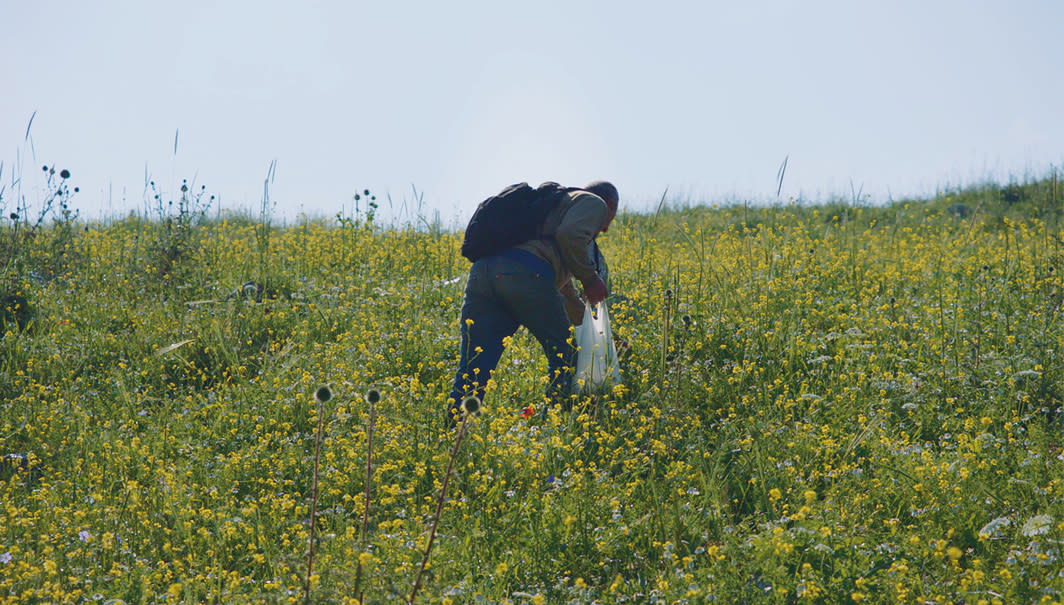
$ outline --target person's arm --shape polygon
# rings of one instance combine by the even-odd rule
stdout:
[[[581,283],[590,280],[596,276],[595,264],[591,254],[590,243],[600,231],[608,216],[608,208],[601,198],[585,192],[576,192],[574,202],[565,213],[554,234],[562,262]]]
[[[602,228],[609,216],[609,211],[604,201],[595,195],[584,192],[576,192],[573,204],[565,214],[554,235],[562,262],[581,283],[589,302],[596,304],[607,297],[606,286],[597,273],[594,259],[590,253],[591,249],[590,243]]]

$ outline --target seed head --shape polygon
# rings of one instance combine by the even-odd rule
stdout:
[[[371,389],[366,392],[365,398],[367,402],[371,404],[375,404],[379,402],[381,398],[379,391],[375,389]]]
[[[332,398],[332,394],[331,389],[327,386],[320,386],[315,392],[315,399],[319,402],[323,403],[328,402]]]
[[[481,404],[480,400],[474,396],[469,396],[464,399],[461,404],[463,412],[468,415],[473,415],[479,413]]]
[[[66,169],[62,169],[60,173],[60,177],[63,179],[68,179],[70,176],[70,171]]]

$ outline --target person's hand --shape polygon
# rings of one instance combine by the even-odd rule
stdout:
[[[584,294],[589,304],[594,305],[606,299],[608,295],[608,291],[606,286],[602,279],[596,275],[593,279],[582,282]]]

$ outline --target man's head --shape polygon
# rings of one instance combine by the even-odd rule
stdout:
[[[609,214],[607,219],[600,232],[606,232],[608,229],[618,210],[619,200],[619,195],[615,186],[611,183],[607,181],[595,181],[582,188],[585,190],[601,198],[606,204],[609,210]]]

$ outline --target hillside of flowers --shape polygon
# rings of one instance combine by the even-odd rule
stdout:
[[[428,222],[387,226],[365,212],[277,225],[266,215],[217,215],[194,190],[153,212],[100,223],[83,221],[69,211],[66,177],[49,182],[59,203],[37,224],[10,198],[0,204],[0,603],[903,603],[1064,603],[1064,417],[1064,286],[1063,187],[1053,180],[950,192],[934,199],[878,205],[782,203],[767,207],[666,204],[655,212],[622,214],[599,242],[610,266],[612,326],[622,353],[623,383],[566,413],[521,414],[542,401],[546,363],[538,345],[523,329],[514,337],[478,413],[449,429],[443,413],[458,354],[458,315],[469,263],[458,254],[461,232]]]

